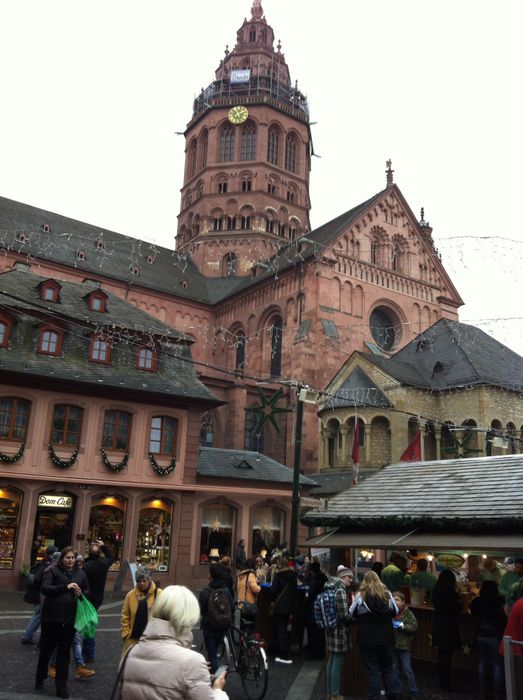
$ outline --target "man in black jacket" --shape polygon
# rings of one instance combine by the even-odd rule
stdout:
[[[86,596],[97,611],[103,603],[106,579],[109,568],[113,564],[114,559],[110,554],[109,548],[104,544],[102,539],[90,544],[89,555],[84,564],[84,569],[89,585],[89,592]],[[83,645],[84,661],[87,663],[93,663],[95,659],[95,638],[83,640]]]
[[[35,644],[34,636],[40,625],[41,612],[40,595],[40,591],[44,570],[53,563],[52,555],[59,551],[56,546],[51,545],[47,547],[44,560],[35,564],[31,569],[29,576],[30,578],[23,600],[35,606],[33,615],[24,632],[21,642],[23,644]]]

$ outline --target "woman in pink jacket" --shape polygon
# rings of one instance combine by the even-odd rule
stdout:
[[[112,697],[128,700],[227,700],[228,696],[223,690],[225,683],[225,673],[211,682],[210,673],[204,657],[191,649],[192,638],[192,629],[200,619],[200,608],[197,600],[190,590],[182,586],[168,586],[158,596],[154,604],[151,618],[140,641],[133,647],[122,661],[117,686],[117,691]]]

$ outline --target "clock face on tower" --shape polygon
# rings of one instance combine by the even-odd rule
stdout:
[[[228,117],[229,121],[233,124],[240,124],[244,123],[247,119],[249,115],[247,108],[243,106],[233,106],[228,113]]]

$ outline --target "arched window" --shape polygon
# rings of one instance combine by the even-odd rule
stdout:
[[[371,259],[371,264],[378,265],[380,261],[380,245],[378,239],[373,239],[371,242],[371,251],[370,255]]]
[[[227,216],[227,226],[228,230],[235,230],[236,228],[236,217],[232,216],[234,217],[229,216],[228,218]]]
[[[266,218],[266,220],[265,231],[273,233],[274,231],[274,220],[271,218]]]
[[[189,149],[189,172],[188,170],[189,177],[195,176],[197,165],[197,143],[196,139],[193,139],[190,144]]]
[[[245,335],[243,331],[239,331],[236,335],[235,354],[235,369],[243,372],[245,365],[246,343],[246,339]]]
[[[201,167],[203,168],[207,165],[208,153],[208,133],[206,129],[202,134],[200,138]]]
[[[112,410],[105,412],[102,443],[104,449],[127,451],[129,450],[129,443],[131,423],[132,417],[130,413],[122,411]]]
[[[247,177],[242,178],[241,184],[241,188],[243,192],[246,192],[251,191],[252,187],[252,180],[250,176],[245,176]]]
[[[216,216],[213,220],[213,230],[216,231],[221,231],[223,227],[223,223],[222,218]]]
[[[285,169],[292,172],[296,172],[297,164],[297,140],[295,134],[289,134],[286,139],[285,150]]]
[[[263,428],[258,432],[258,418],[254,412],[250,411],[246,411],[245,419],[244,438],[244,450],[264,452],[264,435]]]
[[[250,230],[252,226],[252,220],[250,216],[242,216],[241,219],[241,229],[244,230]]]
[[[241,142],[241,161],[252,160],[256,159],[256,127],[253,122],[248,122],[242,127]]]
[[[255,508],[253,514],[252,549],[253,554],[258,555],[263,549],[267,550],[277,548],[284,540],[284,511],[276,507],[268,506]]]
[[[233,542],[235,538],[236,514],[236,509],[226,504],[215,503],[205,506],[202,511],[201,533],[200,540],[200,564],[211,564],[211,558],[219,557],[233,554]],[[213,553],[212,550],[218,550]]]
[[[268,148],[267,159],[270,164],[278,165],[279,161],[279,130],[275,127],[270,127],[268,134]]]
[[[90,511],[87,537],[88,541],[93,541],[102,540],[108,548],[110,555],[115,561],[111,566],[111,571],[119,571],[123,544],[126,507],[126,501],[118,496],[108,495],[106,496],[99,496],[93,499]]]
[[[223,272],[224,276],[235,276],[237,272],[237,255],[233,253],[229,253],[224,256],[223,261]]]
[[[221,162],[234,161],[234,135],[235,133],[231,125],[227,124],[223,127],[220,136],[219,155],[219,159]]]
[[[0,439],[21,441],[25,441],[26,437],[30,406],[30,402],[23,399],[12,397],[0,398]]]
[[[157,454],[173,456],[176,450],[177,428],[177,420],[168,416],[154,416],[151,421],[149,452],[153,454]]]
[[[271,342],[270,373],[270,377],[277,377],[281,376],[282,346],[282,339],[283,325],[282,318],[278,316],[272,320],[272,325],[270,334]]]
[[[221,194],[227,193],[228,189],[228,187],[227,180],[223,179],[222,179],[217,183],[218,193]]]
[[[154,498],[149,500],[142,502],[139,517],[136,550],[136,560],[150,569],[163,572],[168,571],[171,539],[171,529],[173,505],[170,500],[162,498]]]
[[[83,409],[75,405],[63,404],[58,404],[54,407],[51,430],[50,442],[55,445],[79,447]]]
[[[208,411],[201,415],[200,422],[200,439],[199,444],[203,447],[212,447],[214,442],[214,425],[212,413]]]
[[[22,493],[14,489],[4,486],[0,488],[0,512],[1,534],[2,535],[1,544],[0,569],[13,569],[16,549],[17,533],[19,526],[22,498]]]
[[[273,180],[269,180],[267,190],[269,194],[276,194],[276,184]]]
[[[61,352],[62,337],[62,333],[57,331],[44,328],[40,332],[38,347],[38,352],[50,355],[57,355]]]

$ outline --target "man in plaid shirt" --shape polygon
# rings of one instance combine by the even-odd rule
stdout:
[[[346,654],[351,649],[350,618],[349,608],[352,603],[353,597],[350,587],[353,580],[353,573],[349,568],[339,567],[336,578],[325,584],[325,589],[334,588],[335,592],[335,603],[338,621],[338,625],[333,629],[325,629],[326,639],[326,645],[329,655],[326,672],[327,680],[327,691],[331,700],[341,700],[341,674]]]

